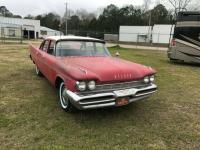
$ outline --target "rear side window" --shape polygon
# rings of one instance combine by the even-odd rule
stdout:
[[[49,41],[47,40],[43,42],[40,47],[40,50],[45,51],[47,52],[49,45]]]
[[[42,49],[43,51],[47,51],[49,46],[49,41],[45,41],[44,45]]]

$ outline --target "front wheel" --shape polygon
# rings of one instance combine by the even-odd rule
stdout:
[[[69,96],[68,98],[66,91],[67,91],[67,90],[63,81],[60,85],[59,90],[59,101],[61,106],[63,110],[68,111],[72,111],[73,109],[73,107],[71,103],[70,102]]]
[[[35,67],[36,75],[42,77],[43,75],[37,66],[36,64]]]

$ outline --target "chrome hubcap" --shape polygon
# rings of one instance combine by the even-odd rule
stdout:
[[[66,93],[66,89],[63,82],[62,84],[61,82],[60,88],[60,92],[59,90],[60,94],[60,101],[62,108],[66,109],[68,107],[69,103],[69,99],[67,97]]]
[[[39,74],[39,71],[37,65],[36,68],[36,74]]]

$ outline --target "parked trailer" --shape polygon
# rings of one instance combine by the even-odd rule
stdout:
[[[119,35],[119,41],[122,42],[130,42],[141,43],[145,43],[150,42],[151,30],[152,30],[151,28],[153,27],[149,26],[120,26]]]
[[[171,34],[170,33],[174,32],[174,25],[166,24],[162,25],[160,24],[156,24],[153,26],[152,35],[152,43],[155,44],[169,44],[169,41],[171,37]]]
[[[168,56],[170,60],[180,60],[189,63],[200,63],[200,12],[180,12],[177,17],[177,21],[176,26],[174,30],[174,35],[170,46],[168,52]]]

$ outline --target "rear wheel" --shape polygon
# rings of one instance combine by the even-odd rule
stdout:
[[[64,83],[65,82],[61,82],[60,86],[59,87],[59,100],[61,108],[66,111],[72,111],[74,108],[70,102],[70,98],[68,96],[66,92],[67,92],[67,89]]]
[[[36,64],[35,67],[36,75],[42,77],[43,76],[41,72],[37,66]]]

